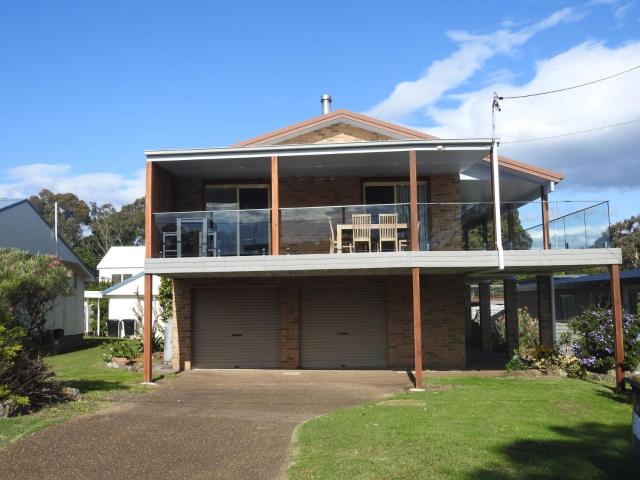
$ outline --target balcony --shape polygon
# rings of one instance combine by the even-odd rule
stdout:
[[[399,253],[411,249],[411,230],[410,205],[406,203],[329,206],[279,209],[279,255],[319,254],[336,255],[390,253]],[[154,221],[159,247],[153,256],[161,258],[265,256],[273,254],[271,240],[271,209],[230,210],[154,213]],[[548,247],[553,250],[603,248],[611,247],[609,228],[609,202],[521,202],[501,204],[503,248],[507,250],[544,250],[545,224],[548,225]],[[493,250],[493,204],[489,202],[461,203],[418,203],[418,243],[420,251],[452,251]],[[549,222],[543,221],[546,214]]]

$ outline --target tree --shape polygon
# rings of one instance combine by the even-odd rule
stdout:
[[[87,204],[72,193],[54,193],[46,189],[42,189],[38,195],[34,195],[29,198],[30,202],[34,207],[45,219],[50,225],[54,224],[55,201],[58,201],[58,230],[61,237],[72,247],[78,245],[82,238],[89,223],[89,208]]]
[[[15,250],[0,250],[0,307],[9,317],[9,321],[13,324],[22,326],[26,331],[28,338],[28,349],[38,355],[44,352],[49,345],[45,337],[45,326],[48,314],[52,311],[58,299],[62,296],[70,295],[72,291],[69,271],[59,259],[46,255],[31,255],[25,251]]]
[[[144,237],[144,198],[140,198],[129,204],[123,206],[119,212],[112,204],[97,205],[94,201],[90,207],[90,222],[91,234],[81,243],[92,255],[96,259],[102,258],[112,246],[137,245],[142,244]]]
[[[640,268],[640,215],[636,215],[611,225],[610,230],[612,243],[616,247],[621,248],[623,260],[622,269],[629,269]]]

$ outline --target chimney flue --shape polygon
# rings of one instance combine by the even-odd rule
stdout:
[[[331,109],[331,104],[332,100],[330,94],[323,94],[321,97],[322,110],[322,114],[326,114],[330,113]]]

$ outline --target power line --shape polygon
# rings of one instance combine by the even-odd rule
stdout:
[[[629,121],[583,130],[562,134],[550,136],[533,138],[529,139],[525,139],[510,141],[506,141],[500,143],[502,144],[509,144],[529,142],[536,141],[554,139],[597,131],[616,127],[623,126],[634,123],[640,121],[640,117]]]
[[[499,96],[498,100],[518,99],[543,95],[556,93],[586,86],[601,82],[610,79],[617,77],[635,70],[640,69],[640,65],[638,65],[618,73],[612,75],[588,82],[576,85],[558,89],[552,90],[529,94],[513,96]]]

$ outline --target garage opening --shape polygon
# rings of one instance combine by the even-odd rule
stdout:
[[[386,300],[384,285],[368,284],[366,285],[310,286],[301,288],[300,307],[301,322],[300,327],[300,359],[302,368],[387,368],[387,330],[385,306]]]
[[[279,296],[278,289],[269,287],[239,288],[216,288],[194,289],[192,297],[192,362],[194,368],[280,368],[280,341]]]

